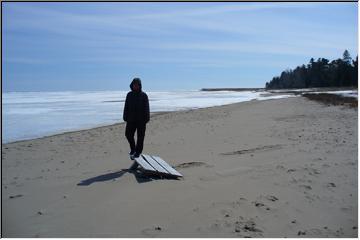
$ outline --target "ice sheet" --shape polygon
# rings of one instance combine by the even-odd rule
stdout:
[[[2,106],[3,122],[3,130],[2,135],[4,143],[14,141],[34,138],[74,130],[83,129],[120,122],[122,121],[122,114],[127,91],[106,91],[72,92],[19,92],[3,93],[3,102]],[[170,111],[208,107],[252,100],[254,99],[263,100],[274,98],[288,97],[291,95],[261,97],[266,92],[258,92],[246,91],[242,92],[226,91],[216,91],[212,92],[202,91],[151,91],[147,93],[149,97],[151,112]]]

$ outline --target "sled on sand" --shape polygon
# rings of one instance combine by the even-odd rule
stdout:
[[[134,159],[135,163],[134,161],[133,167],[136,163],[142,168],[140,169],[146,173],[154,174],[163,177],[171,177],[176,178],[183,177],[183,175],[177,171],[166,162],[158,156],[154,156],[143,154],[142,153],[139,157]]]

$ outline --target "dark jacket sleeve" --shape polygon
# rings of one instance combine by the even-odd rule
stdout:
[[[144,101],[145,101],[144,106],[145,110],[144,108],[145,112],[145,122],[148,123],[150,119],[150,110],[148,97],[145,93],[145,96]]]
[[[123,114],[123,119],[126,123],[127,119],[128,113],[129,109],[128,111],[129,105],[129,99],[128,94],[127,94],[124,107]]]

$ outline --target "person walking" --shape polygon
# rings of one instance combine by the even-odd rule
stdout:
[[[125,134],[130,146],[130,150],[129,155],[132,160],[140,156],[143,150],[143,146],[146,128],[146,124],[150,121],[150,113],[149,102],[148,97],[146,93],[142,91],[142,86],[140,78],[134,78],[130,85],[131,91],[127,93],[123,114],[123,119],[126,123],[126,127]],[[134,138],[135,130],[137,133],[137,138],[136,145]],[[138,165],[135,162],[131,169],[135,169]]]

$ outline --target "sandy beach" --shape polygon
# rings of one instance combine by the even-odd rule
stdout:
[[[155,114],[147,126],[144,153],[160,156],[185,176],[179,180],[150,178],[140,172],[132,173],[127,170],[132,163],[128,156],[129,147],[124,135],[125,127],[124,123],[2,145],[2,237],[358,237],[358,191],[357,180],[358,162],[357,109],[340,106],[329,106],[301,97],[246,102],[194,110]]]

